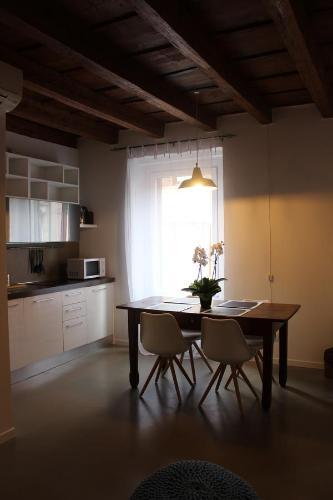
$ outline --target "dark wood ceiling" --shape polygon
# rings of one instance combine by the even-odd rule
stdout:
[[[28,134],[31,122],[31,135],[35,137],[44,125],[43,139],[55,129],[54,141],[72,144],[79,135],[110,143],[116,142],[119,129],[132,129],[157,137],[163,137],[165,123],[183,121],[197,125],[207,130],[214,130],[217,116],[248,111],[260,123],[270,123],[272,108],[314,102],[324,117],[333,116],[332,95],[333,71],[333,0],[70,0],[61,0],[56,2],[4,0],[0,2],[0,59],[21,68],[24,74],[24,95],[22,103],[12,112],[7,128],[18,131],[22,122],[22,133]]]

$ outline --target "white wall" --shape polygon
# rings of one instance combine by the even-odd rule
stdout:
[[[293,363],[308,366],[321,366],[324,349],[333,344],[333,288],[333,267],[331,263],[333,252],[333,238],[331,218],[333,211],[333,167],[333,121],[321,118],[313,105],[275,110],[273,124],[266,126],[258,124],[246,114],[223,117],[219,127],[221,133],[235,133],[236,137],[224,141],[225,242],[226,296],[271,299],[276,302],[300,303],[302,308],[290,323],[289,359]],[[109,147],[90,141],[81,141],[79,148],[83,199],[95,213],[97,223],[101,225],[95,234],[83,234],[81,251],[90,255],[105,255],[108,260],[108,271],[117,278],[117,304],[128,300],[123,239],[123,215],[125,179],[125,152],[111,152]],[[179,139],[196,136],[196,130],[179,123],[167,126],[167,139]],[[121,144],[130,145],[155,142],[150,138],[128,132],[121,132]],[[126,341],[126,322],[122,312],[122,320],[117,323],[116,337],[122,341]],[[275,278],[271,285],[268,280],[270,269]],[[270,234],[272,243],[270,253]]]
[[[5,164],[5,115],[0,112],[0,443],[12,437],[14,433],[11,408],[10,382],[9,353],[8,325],[7,314],[7,299],[6,276],[6,258],[5,235]]]
[[[42,159],[66,164],[76,166],[78,166],[78,149],[60,145],[41,140],[28,137],[11,132],[6,132],[6,151]]]

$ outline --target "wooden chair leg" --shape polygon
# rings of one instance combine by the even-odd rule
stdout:
[[[235,390],[241,414],[243,415],[243,410],[242,406],[241,399],[238,382],[236,368],[233,366],[231,366],[232,376],[235,388]]]
[[[247,376],[243,370],[241,366],[236,367],[238,368],[239,372],[242,376],[244,380],[257,400],[259,399],[257,394],[249,380]]]
[[[152,378],[155,371],[160,362],[161,358],[159,357],[158,357],[155,362],[152,369],[151,370],[145,383],[140,393],[140,397],[142,397],[151,379]]]
[[[205,362],[211,373],[214,371],[207,358],[203,351],[201,349],[196,342],[193,342],[193,344],[199,354],[203,360]]]
[[[166,374],[169,368],[169,361],[167,358],[165,361],[165,365],[163,370],[162,372],[162,376],[163,378]]]
[[[191,386],[192,388],[193,384],[191,380],[186,371],[176,356],[173,359],[182,373],[185,377]]]
[[[230,384],[232,380],[232,373],[231,373],[225,385],[225,389],[228,389],[228,387]],[[239,371],[237,367],[236,371],[236,375],[239,376]]]
[[[261,380],[263,380],[262,368],[259,357],[258,358],[258,353],[254,356],[257,367]]]
[[[196,376],[194,362],[193,356],[193,352],[192,343],[189,348],[189,352],[191,367],[193,382],[195,385],[196,381]]]
[[[222,368],[222,364],[220,364],[213,375],[200,401],[198,406],[200,407],[203,403],[207,396],[211,388],[220,372]]]
[[[172,357],[171,359],[170,357],[169,362],[171,371],[174,383],[176,390],[177,395],[179,404],[181,403],[181,397],[178,384],[176,375],[175,370],[173,363]]]
[[[179,361],[182,365],[184,358],[184,354],[186,353],[182,353],[180,356]]]
[[[155,384],[157,384],[162,370],[163,361],[164,360],[160,359],[158,368],[155,380]]]
[[[218,392],[223,376],[225,372],[226,366],[227,365],[222,365],[222,369],[221,369],[217,383],[215,388],[215,392]]]

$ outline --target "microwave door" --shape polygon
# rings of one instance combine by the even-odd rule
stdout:
[[[90,259],[92,260],[87,259],[86,261],[85,259],[85,278],[90,278],[99,277],[100,275],[100,261],[95,259]]]

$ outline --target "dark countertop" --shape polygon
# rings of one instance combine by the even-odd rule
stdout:
[[[87,287],[113,282],[116,280],[112,277],[103,277],[101,278],[95,278],[83,280],[74,280],[64,279],[53,281],[37,282],[29,284],[23,287],[12,288],[8,287],[8,300],[9,300],[45,294],[50,293],[59,292],[71,289]]]

